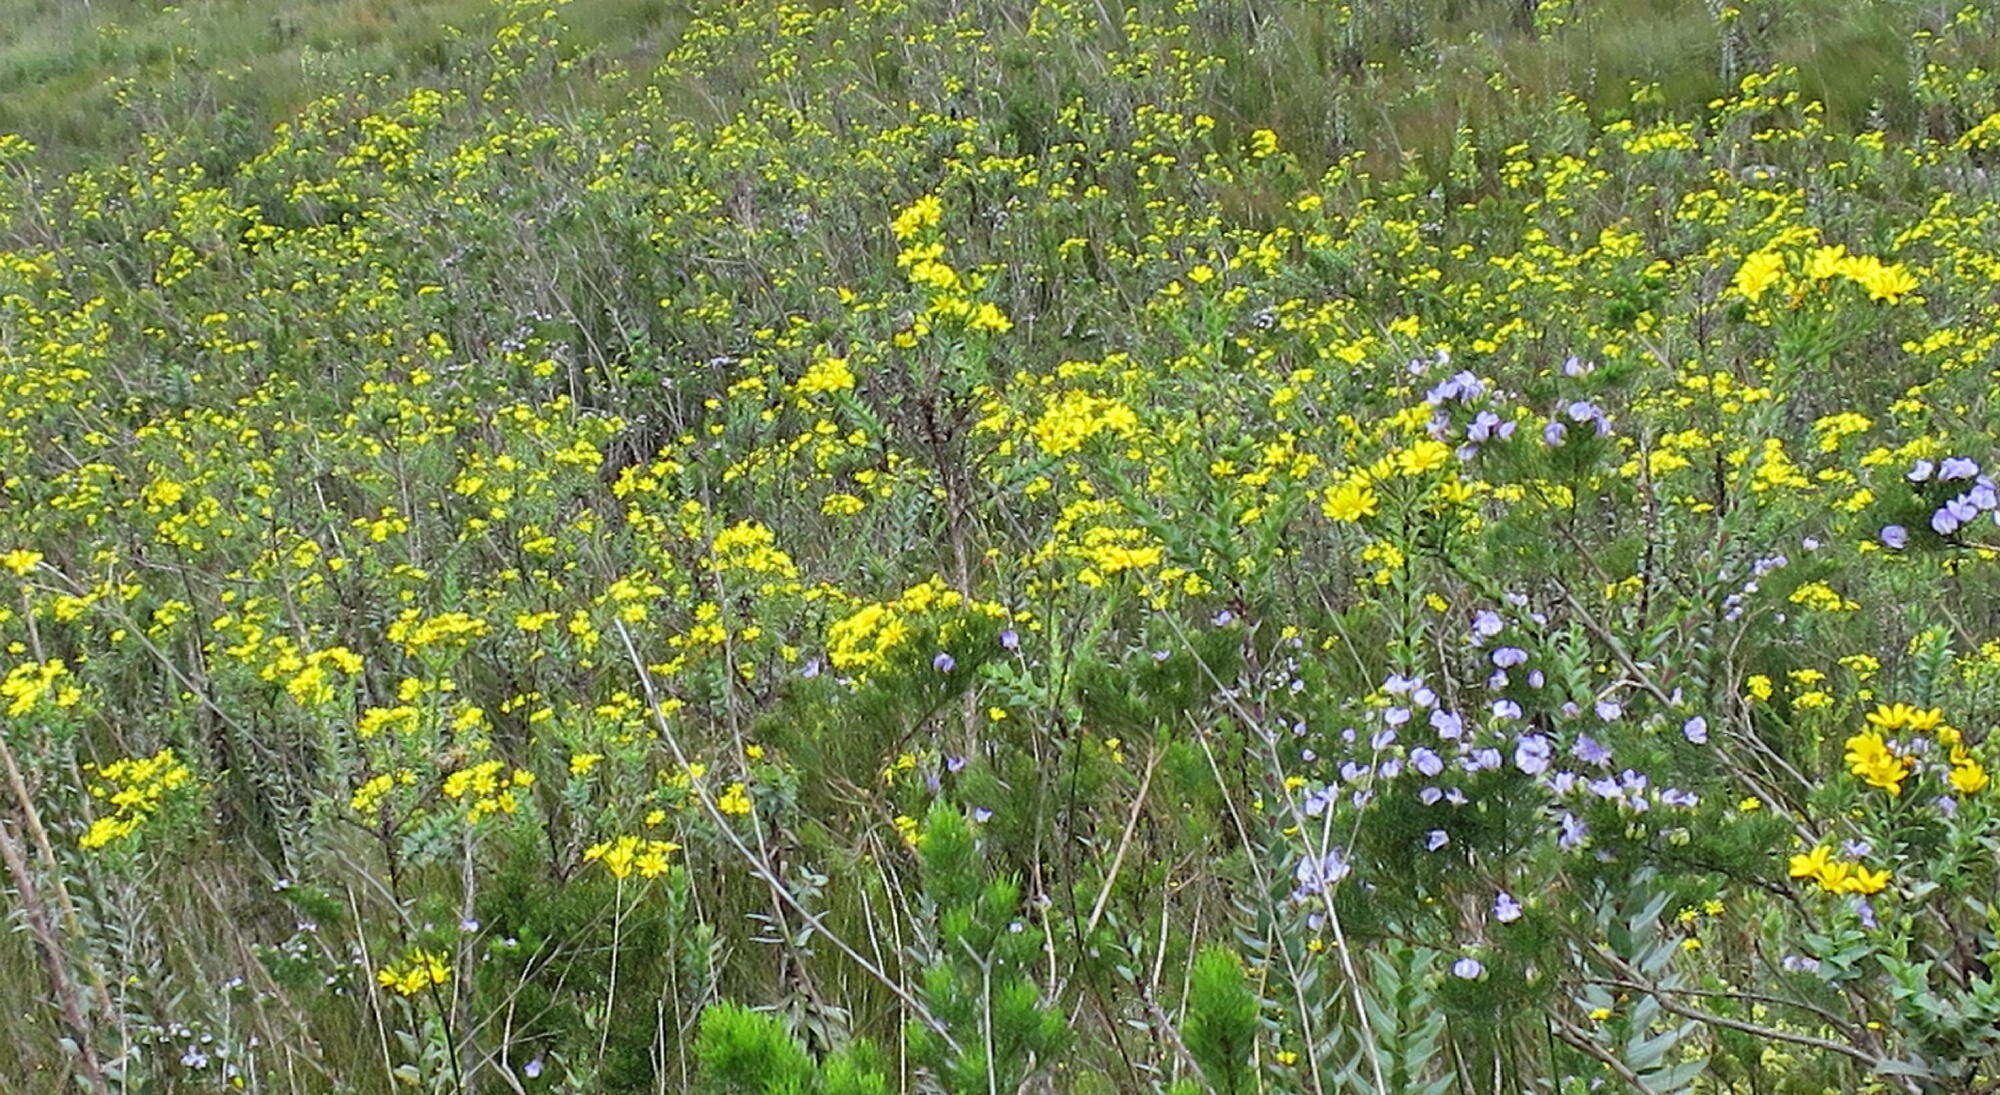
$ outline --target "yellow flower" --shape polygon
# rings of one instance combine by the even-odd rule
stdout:
[[[659,877],[669,869],[668,856],[681,849],[679,845],[668,841],[646,840],[626,834],[614,840],[593,845],[585,851],[583,857],[586,862],[600,862],[614,878],[622,879],[636,873],[645,878]]]
[[[927,228],[935,226],[940,222],[943,210],[941,202],[935,195],[925,195],[899,214],[891,224],[893,234],[899,239],[906,239]]]
[[[429,987],[444,984],[450,977],[450,968],[442,954],[416,948],[409,953],[400,967],[395,962],[384,966],[377,972],[377,980],[380,985],[404,996],[413,996]]]
[[[1949,780],[1955,790],[1964,795],[1971,795],[1985,789],[1990,783],[1990,777],[1980,764],[1968,756],[1962,762],[1955,757],[1952,764]]]
[[[1333,520],[1353,523],[1376,513],[1378,508],[1375,492],[1363,481],[1351,481],[1328,490],[1322,505],[1322,511]]]
[[[845,358],[830,357],[815,361],[794,385],[794,390],[802,394],[817,394],[849,390],[855,385],[855,378]]]
[[[0,555],[0,568],[4,568],[18,577],[26,575],[45,558],[42,553],[25,549],[15,549]]]
[[[717,808],[725,815],[734,816],[746,815],[751,811],[752,803],[745,784],[738,782],[730,785],[716,801]]]
[[[1810,853],[1796,854],[1789,858],[1789,876],[1795,878],[1818,878],[1832,861],[1830,848],[1822,845],[1814,848]]]
[[[1897,703],[1892,705],[1879,705],[1864,718],[1868,723],[1886,734],[1900,730],[1933,731],[1942,723],[1942,711],[1936,708],[1919,709],[1905,703]]]
[[[588,775],[603,759],[602,754],[592,753],[582,753],[571,756],[569,763],[569,770],[571,775],[575,777],[582,777]]]
[[[1732,280],[1731,288],[1736,294],[1753,303],[1759,300],[1764,293],[1784,276],[1785,263],[1782,255],[1768,251],[1760,251],[1745,259]]]
[[[1436,440],[1426,439],[1394,454],[1395,469],[1403,476],[1417,476],[1436,469],[1445,465],[1452,453],[1450,446]]]
[[[1916,279],[1900,264],[1886,264],[1871,256],[1854,256],[1839,263],[1840,272],[1867,291],[1871,299],[1894,302],[1918,287]]]
[[[1913,761],[1899,756],[1890,749],[1879,732],[1869,731],[1848,738],[1846,744],[1846,760],[1852,773],[1869,785],[1886,790],[1892,795],[1899,795],[1902,783],[1909,774]]]

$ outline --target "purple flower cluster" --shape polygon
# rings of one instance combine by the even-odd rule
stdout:
[[[1433,440],[1456,442],[1455,452],[1459,460],[1468,462],[1476,458],[1484,445],[1510,439],[1516,431],[1516,422],[1493,409],[1501,402],[1503,394],[1469,371],[1461,370],[1435,385],[1426,393],[1425,400],[1434,409],[1426,431]]]
[[[1996,523],[2000,523],[2000,495],[1991,476],[1983,474],[1978,463],[1968,458],[1954,456],[1937,463],[1927,460],[1917,460],[1905,477],[1911,483],[1969,483],[1962,490],[1942,503],[1931,515],[1929,523],[1933,531],[1942,536],[1951,536],[1983,514],[1992,514]],[[1898,550],[1907,544],[1907,530],[1892,525],[1883,529],[1881,535],[1884,544]]]
[[[1749,600],[1761,589],[1761,580],[1774,571],[1788,565],[1791,561],[1785,553],[1779,552],[1758,558],[1752,564],[1749,578],[1723,601],[1724,619],[1729,622],[1735,622],[1743,616]]]

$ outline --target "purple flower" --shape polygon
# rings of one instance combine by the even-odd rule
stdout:
[[[1587,764],[1601,766],[1608,765],[1611,759],[1611,751],[1588,735],[1579,735],[1572,751],[1575,757]]]
[[[1458,714],[1441,709],[1432,712],[1428,721],[1440,737],[1453,740],[1463,733],[1463,719]]]
[[[1558,847],[1564,851],[1571,851],[1581,846],[1588,836],[1588,825],[1566,810],[1559,820]]]
[[[941,652],[934,657],[932,664],[935,670],[946,673],[951,672],[956,667],[955,659],[947,653]]]
[[[1428,748],[1419,746],[1410,753],[1410,763],[1415,770],[1427,778],[1433,778],[1440,774],[1444,767],[1444,761],[1437,753]]]
[[[947,771],[954,774],[963,770],[967,764],[967,758],[955,755],[946,758],[945,764]]]
[[[1411,717],[1411,711],[1407,707],[1393,706],[1385,710],[1383,714],[1383,722],[1390,727],[1399,727],[1408,722]]]
[[[1451,971],[1454,976],[1463,980],[1476,980],[1483,976],[1485,968],[1479,960],[1470,956],[1460,958],[1453,963]]]
[[[1906,474],[1906,479],[1914,484],[1929,480],[1937,466],[1930,460],[1920,459],[1915,461],[1911,469]]]
[[[1545,445],[1552,447],[1562,444],[1566,437],[1567,427],[1564,423],[1558,420],[1551,420],[1545,426],[1542,432],[1542,438]]]
[[[1493,903],[1492,916],[1501,923],[1511,923],[1519,919],[1523,914],[1523,907],[1509,892],[1501,891],[1496,896]]]
[[[1308,856],[1302,859],[1294,873],[1299,888],[1294,892],[1294,897],[1323,892],[1325,887],[1335,884],[1347,877],[1351,871],[1351,866],[1338,848],[1318,859]]]
[[[815,657],[807,661],[800,671],[800,676],[805,679],[812,679],[817,677],[823,669],[820,659]]]
[[[1948,457],[1940,463],[1937,478],[1942,481],[1971,478],[1979,473],[1979,465],[1971,459],[1962,457]]]
[[[1449,842],[1449,836],[1444,830],[1439,829],[1428,832],[1426,839],[1426,852],[1434,852],[1446,846]]]
[[[1879,535],[1882,544],[1892,550],[1902,550],[1907,546],[1909,537],[1908,530],[1902,525],[1892,524],[1882,528]]]
[[[1617,721],[1622,716],[1622,705],[1615,699],[1605,698],[1597,701],[1594,706],[1594,711],[1598,719],[1607,722]]]
[[[1492,713],[1497,719],[1508,720],[1519,719],[1522,715],[1522,710],[1519,704],[1510,699],[1502,698],[1494,701],[1491,708]]]
[[[994,811],[989,808],[983,807],[975,807],[971,813],[972,820],[977,823],[984,823],[993,817]]]
[[[1392,728],[1386,728],[1377,732],[1371,737],[1370,746],[1373,751],[1379,752],[1385,750],[1395,743],[1398,737],[1397,731]]]
[[[1682,731],[1686,740],[1693,744],[1699,745],[1708,743],[1708,729],[1706,720],[1703,716],[1695,715],[1687,719],[1684,723]]]
[[[1676,788],[1667,788],[1660,791],[1659,800],[1666,805],[1681,808],[1693,808],[1698,805],[1699,799],[1695,794]]]
[[[1535,734],[1524,736],[1518,740],[1514,756],[1515,766],[1523,773],[1531,776],[1538,775],[1547,770],[1553,751],[1553,745],[1546,736]]]
[[[1527,652],[1521,648],[1509,646],[1499,648],[1493,651],[1491,658],[1492,663],[1497,667],[1502,669],[1515,667],[1525,663],[1528,658]]]
[[[1472,625],[1472,630],[1475,635],[1484,638],[1489,638],[1497,635],[1504,627],[1504,621],[1497,613],[1487,609],[1483,609],[1475,614]]]
[[[1000,632],[998,638],[1001,645],[1004,649],[1011,651],[1018,650],[1020,645],[1020,637],[1014,629],[1010,628]]]

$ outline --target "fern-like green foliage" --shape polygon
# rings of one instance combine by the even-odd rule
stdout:
[[[776,1016],[727,1002],[713,1005],[703,1013],[695,1048],[704,1090],[712,1095],[886,1095],[891,1088],[882,1070],[879,1053],[871,1042],[859,1041],[827,1057],[823,1062],[815,1062],[797,1037]]]
[[[1014,1090],[1065,1043],[1069,1029],[1058,1011],[1044,1006],[1033,971],[1042,938],[1019,919],[1020,885],[1011,879],[987,879],[970,824],[959,810],[941,802],[933,804],[920,835],[919,847],[925,898],[935,906],[935,949],[923,974],[923,996],[937,1024],[912,1023],[908,1040],[912,1058],[929,1071],[946,1091],[967,1094]]]
[[[1218,944],[1203,948],[1194,962],[1188,991],[1182,1037],[1189,1052],[1202,1071],[1212,1091],[1232,1095],[1252,1089],[1251,1057],[1257,1030],[1258,1006],[1239,956],[1227,946]]]
[[[715,1095],[807,1095],[814,1090],[815,1068],[805,1049],[777,1017],[731,1003],[718,1003],[703,1013],[695,1050],[704,1082]]]

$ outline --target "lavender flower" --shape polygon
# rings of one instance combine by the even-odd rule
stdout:
[[[1427,778],[1434,778],[1444,770],[1444,760],[1437,753],[1427,747],[1418,747],[1412,751],[1409,758],[1412,768]]]
[[[1523,773],[1531,776],[1538,775],[1547,770],[1553,753],[1553,745],[1546,736],[1536,734],[1522,737],[1518,740],[1514,755],[1515,766]]]

